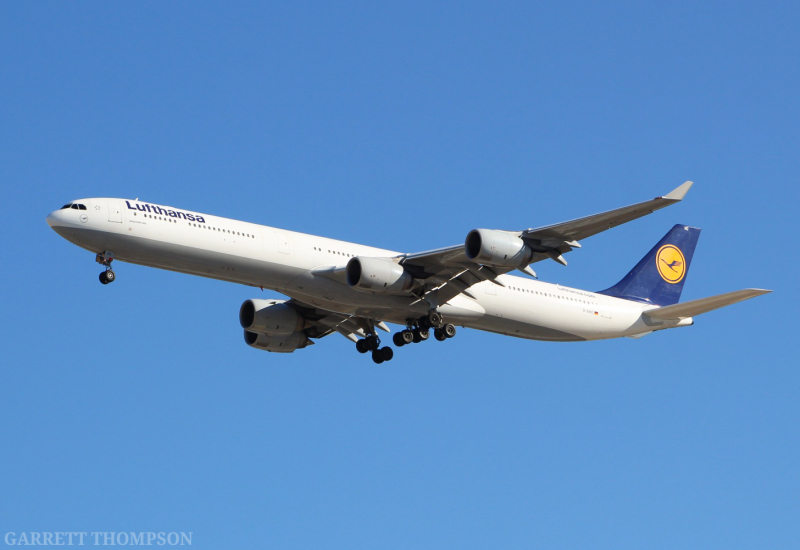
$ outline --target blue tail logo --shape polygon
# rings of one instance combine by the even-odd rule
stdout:
[[[682,225],[675,225],[650,251],[621,281],[612,287],[599,293],[606,295],[655,305],[664,306],[678,303],[700,233],[700,229]]]

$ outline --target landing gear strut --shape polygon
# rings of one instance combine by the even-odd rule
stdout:
[[[115,280],[115,274],[111,267],[111,262],[113,261],[114,257],[113,253],[108,252],[104,252],[101,256],[100,254],[96,255],[96,262],[106,267],[105,271],[100,273],[99,278],[100,282],[105,285],[110,283]]]

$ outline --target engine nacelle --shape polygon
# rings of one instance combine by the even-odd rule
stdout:
[[[239,318],[242,328],[252,333],[265,334],[276,336],[284,336],[289,335],[303,328],[304,319],[297,311],[282,300],[266,300],[255,299],[245,301],[240,308]]]
[[[349,286],[359,291],[386,294],[400,294],[411,289],[414,282],[413,277],[401,266],[388,258],[362,257],[355,257],[350,259],[346,267],[346,281]]]
[[[471,260],[491,266],[504,267],[517,267],[528,265],[533,255],[533,251],[518,235],[503,231],[483,229],[474,229],[467,235],[464,248],[466,256]]]
[[[306,335],[301,332],[296,332],[285,336],[281,336],[264,334],[259,334],[245,330],[244,335],[245,342],[250,346],[254,348],[271,352],[286,353],[290,353],[312,344]]]

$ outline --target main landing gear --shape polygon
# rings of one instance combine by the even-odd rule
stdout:
[[[434,336],[439,342],[454,337],[456,333],[456,327],[452,324],[446,324],[441,314],[436,311],[432,311],[426,315],[417,319],[409,319],[405,330],[393,334],[393,342],[396,347],[401,347],[409,344],[422,342],[428,340],[432,328]],[[373,361],[378,364],[391,360],[395,356],[391,347],[380,347],[380,340],[376,334],[372,333],[356,342],[358,352],[364,354],[371,351]]]
[[[435,311],[431,311],[426,315],[417,320],[418,326],[427,329],[434,328],[434,338],[438,341],[442,341],[454,337],[456,333],[456,327],[452,324],[446,324],[441,314]]]
[[[456,327],[451,324],[447,324],[442,327],[434,330],[434,336],[437,341],[443,341],[450,338],[454,337],[456,333]]]
[[[430,329],[434,329],[433,332],[435,340],[442,341],[454,337],[456,333],[456,327],[452,324],[445,324],[443,317],[438,312],[432,311],[427,315],[415,320],[408,320],[407,329],[397,333],[393,337],[393,342],[398,347],[409,344],[422,342],[428,339],[430,335]]]
[[[376,364],[380,364],[386,361],[390,361],[393,357],[394,354],[392,348],[387,346],[380,348],[380,340],[376,335],[372,334],[363,339],[358,340],[356,343],[356,347],[359,353],[364,353],[371,352],[372,359]]]
[[[111,267],[111,262],[113,261],[114,257],[113,253],[107,252],[101,255],[100,254],[96,255],[96,262],[106,267],[106,271],[99,273],[99,278],[100,282],[104,285],[114,282],[115,278],[115,274]]]
[[[430,335],[430,329],[418,327],[410,327],[393,335],[393,342],[398,348],[408,344],[419,343],[428,339]]]

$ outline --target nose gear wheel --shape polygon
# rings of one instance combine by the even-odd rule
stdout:
[[[99,273],[99,281],[104,285],[114,282],[116,277],[111,267],[111,262],[113,261],[114,257],[113,253],[105,252],[106,253],[96,255],[96,262],[106,267],[106,271]]]

